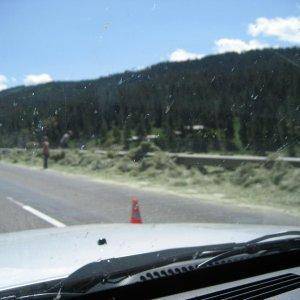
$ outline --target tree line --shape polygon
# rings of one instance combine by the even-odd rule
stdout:
[[[268,49],[251,51],[240,54],[230,53],[208,56],[198,60],[172,63],[166,62],[152,66],[140,71],[128,71],[99,79],[74,82],[53,82],[36,86],[21,86],[0,92],[0,147],[24,147],[33,142],[38,142],[47,134],[52,145],[57,145],[63,133],[71,129],[74,133],[73,140],[75,144],[92,144],[102,147],[109,147],[113,144],[118,144],[127,149],[134,143],[150,138],[163,149],[171,151],[185,151],[200,152],[217,151],[244,152],[264,154],[268,151],[277,151],[281,149],[287,149],[289,155],[296,155],[300,138],[300,48],[287,48],[283,49]]]

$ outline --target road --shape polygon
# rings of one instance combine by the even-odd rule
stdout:
[[[31,169],[10,164],[0,163],[0,232],[10,232],[38,228],[55,227],[93,223],[110,223],[129,222],[131,207],[130,197],[135,196],[139,198],[142,217],[145,223],[188,222],[246,223],[263,224],[300,225],[300,218],[281,212],[269,209],[253,208],[216,203],[212,203],[206,200],[187,198],[179,196],[134,188],[123,185],[113,184],[92,180],[85,176],[73,175],[64,175],[56,171],[48,170]]]

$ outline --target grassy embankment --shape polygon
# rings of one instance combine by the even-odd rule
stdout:
[[[112,151],[105,154],[96,154],[91,151],[70,150],[66,151],[60,150],[52,151],[49,163],[50,168],[68,172],[87,175],[103,179],[121,182],[145,188],[150,188],[199,198],[209,201],[227,201],[245,205],[261,205],[279,208],[300,215],[300,170],[282,162],[267,163],[263,165],[245,164],[234,170],[227,170],[222,167],[194,167],[189,169],[184,166],[176,164],[172,159],[153,145],[145,143],[132,150],[125,156],[119,156]],[[42,156],[40,150],[33,150],[23,151],[13,150],[0,157],[4,161],[32,166],[42,166]],[[145,156],[148,151],[155,153],[152,157]]]

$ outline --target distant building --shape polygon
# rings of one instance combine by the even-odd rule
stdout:
[[[203,130],[204,129],[204,125],[192,125],[192,127],[188,125],[189,126],[184,126],[185,129],[190,130],[190,129],[195,130]]]
[[[159,136],[159,135],[147,135],[145,139],[148,141],[154,140],[160,137]]]
[[[140,137],[135,135],[130,137],[128,140],[128,141],[132,142],[142,140],[142,139],[148,141],[152,141],[159,138],[159,134],[153,134],[151,135],[147,135],[143,138]],[[202,130],[205,128],[204,125],[197,124],[195,125],[191,125],[193,126],[188,125],[184,126],[184,129],[188,130],[197,131]],[[178,136],[182,135],[182,131],[178,130],[174,130],[173,133]]]
[[[183,133],[181,131],[175,130],[174,133],[176,135],[181,135]]]
[[[188,126],[184,126],[184,129],[189,130],[191,130],[191,127],[193,131],[197,131],[202,130],[205,128],[204,125],[195,125],[191,126],[187,125]],[[182,131],[176,130],[175,129],[174,134],[178,136],[182,135]]]
[[[132,136],[127,140],[132,141],[136,141],[140,140],[140,137],[138,136]]]
[[[159,135],[149,135],[145,136],[144,140],[149,141],[155,140],[155,139],[159,138]],[[137,141],[142,140],[142,138],[138,136],[132,136],[127,140],[132,141]]]

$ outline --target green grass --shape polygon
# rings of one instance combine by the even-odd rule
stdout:
[[[148,143],[143,143],[138,147],[133,149],[125,156],[118,156],[115,151],[110,151],[106,154],[96,154],[91,151],[82,152],[77,150],[56,150],[51,152],[49,167],[55,169],[73,173],[89,175],[98,178],[131,184],[145,188],[160,189],[158,190],[204,199],[208,201],[226,201],[244,205],[261,205],[283,209],[300,215],[300,170],[282,162],[267,163],[263,165],[245,164],[234,170],[226,170],[225,168],[208,166],[199,168],[195,167],[189,169],[184,166],[176,164],[174,160],[154,146]],[[33,150],[23,151],[13,150],[0,157],[4,161],[32,166],[42,166],[42,156],[40,150]],[[150,151],[155,154],[150,157],[145,155]]]

